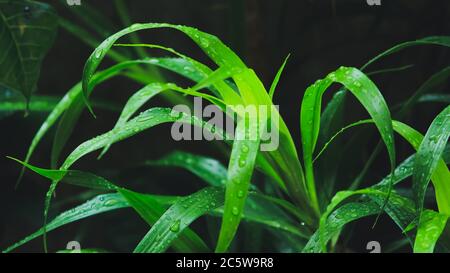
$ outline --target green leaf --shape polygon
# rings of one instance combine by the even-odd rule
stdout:
[[[416,177],[412,188],[416,190],[416,205],[419,210],[423,207],[424,190],[426,190],[430,177],[435,188],[437,204],[440,212],[447,214],[450,208],[450,205],[447,196],[450,196],[450,186],[447,181],[450,181],[450,174],[445,162],[441,158],[444,153],[445,146],[448,139],[448,133],[446,129],[448,125],[448,107],[436,117],[427,133],[429,139],[424,143],[424,137],[414,129],[407,125],[398,121],[393,121],[393,129],[412,145],[412,147],[418,151],[423,144],[423,158],[416,159],[414,171]],[[329,142],[326,143],[319,155],[324,151],[331,141],[332,141],[341,133],[348,129],[362,124],[373,123],[373,120],[361,120],[345,127],[334,135]],[[390,178],[396,180],[393,176]]]
[[[421,96],[418,100],[418,102],[439,102],[443,103],[450,104],[450,95],[442,94],[428,94]]]
[[[136,247],[135,252],[164,252],[176,237],[186,232],[185,228],[197,218],[209,212],[224,205],[224,190],[220,188],[209,187],[182,199],[174,203],[158,221]],[[287,231],[301,237],[305,236],[298,229],[292,222],[288,221],[286,216],[279,217],[281,212],[275,207],[270,205],[265,199],[258,198],[257,195],[252,194],[250,199],[251,203],[246,205],[245,210],[245,219],[255,222],[263,224],[274,229]],[[215,213],[223,213],[222,209],[213,211]]]
[[[450,193],[450,185],[448,185],[449,177],[449,171],[444,160],[439,160],[435,169],[431,177],[435,190],[437,204],[440,211],[443,212],[447,211],[449,207],[449,202],[447,197]],[[414,149],[418,150],[422,143],[424,138],[421,134],[412,128],[405,124],[400,122],[394,122],[393,124],[396,131],[412,145]],[[417,208],[423,207],[423,203],[419,203],[419,200],[415,200]],[[421,173],[417,174],[418,170],[414,166],[414,174],[421,177]],[[424,165],[429,164],[419,159],[419,163],[421,163]],[[424,183],[428,184],[428,180]],[[435,148],[435,145],[430,146]],[[417,163],[414,163],[416,167]],[[420,168],[425,171],[424,168]],[[417,162],[417,159],[414,161]]]
[[[102,148],[106,146],[125,139],[141,132],[147,129],[160,124],[170,122],[180,122],[189,123],[193,125],[202,126],[212,132],[210,124],[206,124],[194,116],[189,116],[184,113],[172,111],[172,109],[164,108],[152,108],[143,112],[122,126],[85,142],[80,145],[68,156],[60,169],[62,170],[66,170],[79,159],[89,153]],[[55,190],[59,180],[54,179],[46,196],[44,215],[44,219],[47,219],[48,211],[52,195]],[[215,133],[219,134],[220,130],[215,129]]]
[[[263,85],[256,75],[253,70],[247,68],[237,55],[228,48],[216,37],[193,28],[184,26],[165,24],[150,23],[148,24],[135,24],[109,37],[96,48],[87,61],[83,73],[83,92],[86,103],[90,93],[88,86],[94,73],[107,53],[118,39],[123,36],[139,30],[161,28],[170,28],[178,30],[190,37],[219,67],[214,73],[228,75],[232,77],[238,88],[240,96],[236,97],[236,92],[231,88],[217,88],[224,102],[228,105],[233,105],[237,102],[244,105],[265,106],[272,106],[272,102]],[[286,178],[287,189],[294,189],[288,192],[293,195],[303,211],[311,210],[305,191],[302,169],[296,153],[295,146],[286,125],[280,119],[280,149],[263,156],[266,163],[270,160],[275,161],[280,169],[268,168],[269,164],[260,164],[272,177],[277,178],[278,184],[283,185],[282,179]],[[233,212],[229,211],[235,206],[227,205],[232,194],[228,194],[226,198],[223,224],[230,226],[221,230],[229,234],[220,236],[220,249],[228,246],[240,221],[240,217],[235,217],[236,221],[228,219]],[[135,46],[143,46],[165,50],[184,58],[183,56],[175,51],[159,45],[144,44]],[[254,165],[253,158],[249,157],[248,164],[252,170]],[[242,170],[241,177],[249,177],[248,170]],[[241,203],[245,203],[245,195],[243,200],[238,202],[237,207],[241,207]],[[229,176],[234,177],[233,171],[229,171]],[[240,152],[234,152],[235,156],[239,157]],[[274,118],[279,118],[277,110]],[[242,183],[248,185],[247,180]],[[193,95],[202,96],[202,93]],[[238,113],[239,117],[244,113]]]
[[[385,199],[383,196],[369,195],[369,199],[364,199],[360,202],[351,202],[343,205],[332,212],[329,216],[326,224],[323,230],[323,243],[326,244],[332,238],[337,235],[346,224],[361,218],[369,216],[378,213],[380,208],[383,204]],[[408,225],[415,219],[415,211],[413,202],[408,199],[393,193],[388,203],[384,209],[402,230],[405,230]],[[371,188],[380,191],[385,191],[391,182],[396,185],[412,175],[414,167],[415,155],[411,155],[395,169],[394,175],[390,174],[384,178]],[[303,252],[321,252],[322,248],[319,239],[319,230],[311,238],[308,243]],[[445,161],[450,163],[450,146],[448,146],[444,154]]]
[[[367,197],[376,202],[380,207],[384,206],[384,210],[390,218],[394,221],[404,234],[408,236],[407,231],[408,225],[412,223],[416,217],[414,202],[410,199],[393,192],[389,201],[385,204],[385,196],[381,195],[376,195],[372,194]],[[382,188],[385,193],[387,191],[387,187],[385,186]],[[381,189],[375,186],[371,189]],[[395,179],[394,181],[400,181]],[[408,237],[408,239],[412,239]]]
[[[328,201],[333,193],[336,177],[339,165],[335,163],[343,157],[342,149],[342,145],[334,145],[334,146],[328,148],[325,156],[315,163],[317,170],[317,177],[316,181],[321,184],[316,185],[322,189],[319,193],[319,197]],[[319,130],[319,134],[317,142],[319,146],[323,146],[326,141],[337,131],[343,126],[346,95],[346,90],[340,90],[335,93],[331,101],[326,106],[321,116],[321,125]],[[317,155],[314,161],[319,157]],[[342,144],[342,142],[338,143]]]
[[[315,157],[313,161],[314,162],[327,150],[330,144],[339,136],[345,131],[353,127],[365,124],[369,124],[373,123],[373,120],[369,119],[367,120],[361,120],[350,124],[342,128],[329,138],[329,140],[325,143],[320,151]]]
[[[65,145],[73,132],[76,123],[81,115],[84,108],[83,101],[80,93],[75,98],[71,103],[68,109],[64,113],[59,121],[53,140],[51,152],[50,163],[51,168],[57,168],[60,155]]]
[[[443,231],[446,225],[449,216],[441,214],[431,210],[424,210],[420,218],[420,223],[414,245],[414,253],[433,253],[435,245]]]
[[[319,229],[311,238],[303,250],[303,252],[321,252],[325,250],[325,246],[333,237],[337,236],[345,225],[356,220],[379,213],[379,210],[384,207],[386,212],[395,222],[399,226],[401,230],[405,230],[406,226],[415,218],[413,202],[406,198],[399,195],[392,191],[390,197],[387,203],[385,202],[387,194],[386,192],[368,188],[358,192],[341,192],[337,193],[332,205],[327,212],[328,216],[323,216]],[[361,194],[367,194],[368,198],[361,197],[358,201],[346,203],[336,209],[337,205],[346,199]]]
[[[182,54],[171,48],[168,48],[160,45],[148,44],[115,44],[115,46],[136,47],[145,47],[163,50],[171,53],[181,58],[180,59],[172,58],[160,59],[164,62],[159,63],[159,59],[151,59],[155,65],[157,65],[192,80],[198,84],[191,88],[197,90],[205,88],[212,90],[215,96],[220,97],[227,103],[231,105],[238,104],[242,104],[242,100],[235,91],[231,87],[229,82],[225,83],[223,80],[232,76],[244,69],[240,67],[220,67],[214,71],[205,65],[196,60]],[[183,63],[184,67],[180,67]]]
[[[119,118],[115,124],[114,128],[118,128],[124,125],[139,108],[141,107],[153,97],[162,92],[168,89],[170,89],[170,85],[157,83],[153,83],[143,87],[131,96],[123,108]],[[103,156],[109,149],[110,145],[104,147],[104,148],[99,156],[99,158]]]
[[[368,112],[373,119],[387,148],[391,165],[391,170],[395,170],[395,149],[391,117],[389,109],[382,95],[374,83],[358,69],[342,67],[337,70],[329,74],[325,79],[319,80],[314,84],[308,87],[303,98],[301,109],[301,128],[304,160],[308,190],[311,199],[315,204],[316,208],[319,209],[314,176],[313,161],[313,154],[318,138],[320,126],[320,119],[322,95],[333,82],[337,82],[343,84],[355,96]]]
[[[119,187],[105,179],[90,173],[74,170],[51,170],[39,168],[13,158],[10,158],[22,164],[33,171],[53,181],[61,181],[78,186],[109,191],[113,190],[118,192],[125,197],[131,207],[137,211],[149,225],[153,225],[166,210],[162,205],[175,202],[178,198],[166,196],[155,196],[137,193]],[[203,241],[193,232],[188,229],[185,235],[175,242],[174,247],[177,251],[182,252],[205,251],[207,248]],[[85,206],[73,209],[68,213],[75,212],[82,215],[83,218],[105,211],[99,204],[100,208],[92,206],[92,210],[87,210]],[[21,242],[21,245],[38,236],[47,234],[46,227],[52,227],[51,223],[45,224],[43,228]],[[65,213],[62,216],[55,219],[59,226],[81,219],[68,217]],[[122,204],[119,208],[128,206]]]
[[[434,181],[435,188],[439,211],[444,214],[450,216],[450,203],[449,199],[450,193],[450,187],[449,183],[450,179],[450,172],[441,159],[444,150],[450,136],[450,106],[447,106],[433,121],[429,128],[418,149],[414,167],[413,182],[413,191],[415,195],[415,199],[419,216],[422,211],[425,193],[429,182],[432,176],[439,176],[438,180],[441,182]],[[435,172],[438,168],[439,161],[441,166],[439,172]]]
[[[78,118],[82,111],[83,104],[80,104],[82,88],[81,82],[71,88],[58,103],[42,124],[33,138],[28,150],[24,161],[29,162],[34,151],[44,136],[56,122],[60,116],[66,112],[65,122],[61,122],[55,135],[55,139],[57,142],[53,144],[52,159],[54,166],[59,156],[59,154],[69,137]],[[94,86],[99,84],[106,80],[118,75],[122,70],[137,64],[133,62],[124,62],[111,67],[94,75],[90,88],[94,88]],[[16,187],[18,186],[24,173],[24,169],[22,169],[19,177],[16,183]]]
[[[57,25],[57,15],[51,6],[40,2],[24,0],[18,0],[14,1],[0,1],[0,84],[10,89],[21,92],[28,101],[35,89],[40,75],[41,64],[45,56],[52,45],[56,35]]]
[[[269,91],[269,95],[272,100],[275,92],[276,88],[281,77],[281,75],[290,56],[290,54],[288,54],[288,55],[285,59],[283,63],[277,72],[273,81],[270,87]]]
[[[396,115],[398,117],[403,117],[418,101],[424,95],[428,93],[433,92],[439,91],[440,87],[445,84],[445,83],[450,76],[450,66],[449,66],[432,75],[428,80],[423,83],[413,95],[409,97],[407,101],[403,103],[400,110]]]
[[[296,215],[296,212],[292,211],[294,207],[291,203],[281,199],[253,192],[249,192],[248,198],[245,204],[242,215],[242,220],[245,221],[258,223],[264,226],[269,227],[273,230],[278,232],[281,231],[294,235],[298,238],[307,239],[311,236],[312,232],[306,225],[304,222],[300,222],[294,221],[292,217],[286,214],[287,211],[292,215]],[[215,211],[223,213],[223,207]]]
[[[123,126],[113,129],[108,132],[98,136],[79,145],[66,159],[62,166],[62,169],[67,169],[80,158],[87,154],[104,147],[113,143],[118,142],[130,137],[150,128],[163,123],[174,122],[178,122],[189,123],[198,126],[202,126],[212,132],[211,125],[206,123],[194,116],[190,116],[184,113],[174,111],[169,108],[159,108],[155,107],[142,112],[136,117],[125,123]],[[220,134],[221,130],[216,130],[215,133]]]
[[[254,166],[258,152],[260,141],[258,136],[256,139],[250,139],[247,134],[255,129],[256,124],[247,125],[248,119],[242,119],[237,126],[228,168],[228,173],[226,186],[224,212],[219,238],[216,248],[216,252],[225,252],[228,248],[237,230],[242,214],[250,185],[250,181],[253,173]]]
[[[51,180],[61,180],[61,182],[83,187],[108,191],[117,190],[126,197],[126,199],[119,195],[115,197],[120,198],[121,204],[118,208],[132,206],[151,226],[165,211],[160,207],[174,204],[183,197],[141,194],[120,188],[107,180],[93,174],[75,170],[52,170],[39,168],[13,158],[11,158],[37,173]],[[261,224],[272,229],[277,230],[285,231],[300,237],[305,238],[309,232],[307,228],[301,224],[299,229],[295,224],[277,205],[283,208],[287,208],[287,211],[296,210],[291,204],[283,200],[255,193],[250,193],[249,202],[246,203],[245,212],[243,216],[244,220]],[[59,216],[47,225],[49,231],[53,230],[53,223],[58,227],[96,214],[98,209],[98,213],[103,212],[105,208],[99,208],[92,206],[93,211],[86,209],[92,205],[83,205],[79,208],[75,208]],[[203,244],[199,241],[200,239],[186,228],[187,238],[182,237],[175,241],[174,248],[181,252],[199,250]],[[43,228],[8,249],[10,251],[19,246],[45,233],[45,228]],[[216,216],[221,216],[223,213],[223,209],[216,209],[210,213]],[[71,215],[76,212],[80,214],[80,217],[64,219],[67,215]],[[105,206],[116,204],[112,202],[105,202]],[[89,200],[88,204],[92,204]]]
[[[239,57],[235,54],[216,37],[193,28],[166,24],[148,23],[150,24],[135,24],[111,36],[95,49],[86,63],[83,75],[84,87],[88,84],[92,75],[113,44],[121,37],[138,30],[158,28],[173,28],[183,32],[196,42],[207,55],[220,67],[224,67],[231,70],[238,69],[243,71],[242,74],[236,75],[233,78],[236,83],[241,83],[239,89],[242,99],[237,96],[233,89],[229,88],[226,84],[222,88],[217,88],[226,105],[233,105],[242,104],[245,99],[244,105],[252,104],[261,105],[271,105],[271,100],[261,83],[252,70],[248,70]],[[287,180],[286,184],[290,190],[289,192],[300,205],[303,210],[309,210],[309,204],[304,198],[304,181],[302,169],[295,150],[295,146],[287,128],[283,121],[280,119],[280,149],[262,157],[258,160],[266,173],[272,176],[283,188],[284,180]],[[143,44],[145,45],[125,45],[128,46],[144,46],[161,49],[172,53],[185,59],[192,61],[185,56],[171,49],[157,45]],[[267,163],[269,156],[280,166],[280,170],[275,170]],[[88,90],[84,89],[85,99],[89,96]],[[198,66],[197,69],[202,70]]]
[[[28,104],[29,111],[34,112],[51,112],[57,104],[59,98],[51,96],[32,96]],[[5,113],[10,113],[19,111],[23,111],[27,110],[27,105],[26,101],[24,101],[22,96],[16,97],[12,95],[8,96],[3,93],[0,96],[0,112]]]
[[[380,60],[385,57],[402,50],[411,47],[425,45],[435,45],[439,46],[450,47],[450,36],[432,36],[424,38],[414,41],[408,41],[397,45],[381,53],[361,67],[362,72],[370,65]],[[335,104],[338,108],[343,102],[336,101],[341,97],[333,97],[329,104]],[[389,72],[389,70],[382,70],[380,71],[375,71],[378,72]],[[369,168],[368,166],[363,167],[363,172]],[[371,165],[371,160],[367,161],[367,165]],[[429,89],[421,89],[426,90],[427,93]],[[346,92],[342,95],[345,96]],[[343,125],[337,125],[341,127]],[[424,84],[423,86],[428,86]],[[380,149],[375,150],[379,151]],[[439,79],[439,77],[435,79]]]
[[[330,101],[326,106],[321,116],[321,122],[320,120],[321,125],[319,129],[318,144],[323,145],[325,141],[329,140],[331,136],[343,126],[344,105],[346,98],[345,93],[346,95],[346,90],[340,90],[335,93]]]
[[[370,65],[384,57],[388,56],[401,50],[404,49],[415,46],[424,45],[435,45],[439,46],[450,47],[450,36],[429,36],[431,37],[427,37],[413,41],[408,41],[397,45],[385,51],[373,58],[364,65],[360,70],[364,70]]]
[[[243,217],[248,220],[254,221],[265,224],[275,228],[283,230],[284,227],[294,234],[298,234],[298,229],[293,224],[289,224],[289,220],[282,220],[288,218],[278,207],[278,206],[288,212],[293,216],[300,220],[305,218],[293,204],[285,200],[253,192],[249,192],[249,197],[246,202]],[[192,154],[184,152],[178,151],[170,154],[156,161],[146,161],[144,165],[161,166],[174,166],[186,169],[199,177],[212,186],[220,187],[225,185],[227,178],[227,169],[219,162],[211,158]],[[250,185],[252,190],[257,190],[254,185]],[[305,223],[299,224],[305,229]]]
[[[227,169],[218,161],[211,158],[180,151],[176,151],[156,161],[150,160],[144,162],[145,165],[158,166],[174,166],[186,169],[199,177],[210,185],[218,187],[225,186],[227,179]],[[282,208],[300,220],[305,218],[293,204],[285,200],[273,197],[252,192],[249,192],[249,197],[247,200],[244,211],[245,218],[249,218],[250,214],[252,220],[264,218],[264,223],[268,223],[273,227],[277,227],[281,225],[276,223],[287,216],[281,213],[277,207],[278,206]],[[296,233],[298,229],[294,228],[289,231]],[[254,185],[250,185],[252,190],[257,190]],[[268,222],[267,218],[274,219],[269,221]],[[289,226],[287,223],[285,226]]]
[[[205,188],[205,189],[181,199],[174,204],[164,213],[140,242],[134,251],[140,253],[147,253],[164,252],[179,235],[184,233],[186,228],[195,220],[199,217],[214,209],[223,205],[224,199],[224,194],[223,189],[217,188]]]
[[[338,208],[333,212],[329,216],[326,221],[326,225],[322,231],[322,237],[318,230],[310,239],[305,247],[302,252],[309,253],[311,252],[318,253],[323,251],[322,244],[326,244],[332,238],[338,234],[345,225],[351,222],[361,218],[376,214],[379,212],[380,208],[377,203],[373,202],[353,202],[345,204]]]
[[[114,0],[114,2],[115,8],[121,20],[123,26],[128,26],[132,24],[132,20],[129,14],[128,8],[124,1],[122,0]],[[141,43],[141,39],[137,33],[131,33],[130,36],[130,41],[133,43]],[[142,48],[136,48],[135,52],[136,52],[138,56],[142,58],[144,57],[148,57],[148,55],[146,51]],[[157,74],[157,68],[154,67],[150,69],[152,69],[152,73]]]
[[[123,189],[119,189],[118,191],[130,204],[148,224],[152,226],[152,230],[154,230],[169,211],[177,204],[186,198],[180,199],[174,203],[168,211],[155,200],[146,195],[138,194],[134,192]],[[178,251],[183,253],[190,252],[208,252],[209,249],[200,237],[194,232],[188,228],[189,224],[185,226],[187,228],[180,237],[176,236],[171,238],[170,243],[167,244],[165,249],[160,252],[162,252],[167,249],[172,241],[178,238],[174,243],[174,248]],[[163,236],[158,238],[158,243],[164,243]],[[142,240],[137,247],[142,244]]]
[[[3,252],[10,252],[15,249],[44,234],[44,232],[48,232],[56,229],[67,224],[81,220],[87,218],[91,216],[118,209],[123,208],[129,207],[128,203],[121,195],[116,193],[106,194],[99,195],[83,204],[73,208],[67,211],[62,213],[55,218],[47,224],[45,229],[41,228],[35,232],[4,250]]]
[[[227,169],[218,161],[211,158],[180,151],[176,151],[160,159],[154,161],[150,160],[144,162],[144,165],[178,167],[183,168],[191,172],[212,186],[224,186],[226,182],[227,173]]]
[[[215,101],[213,97],[206,96],[195,91],[211,85],[212,90],[217,90],[212,86],[217,86],[221,91],[224,87],[222,80],[232,75],[229,73],[236,73],[223,69],[219,69],[213,72],[212,72],[204,65],[182,55],[170,49],[164,48],[164,49],[184,57],[180,59],[170,58],[155,59],[157,58],[140,61],[138,63],[143,63],[156,64],[173,71],[188,78],[199,81],[194,87],[187,89],[178,88],[177,86],[172,83],[152,83],[145,86],[130,97],[122,111],[121,115],[116,123],[115,128],[122,126],[140,107],[153,97],[162,92],[170,89],[188,94],[193,94]],[[108,144],[103,150],[99,157],[100,157],[106,153],[110,146]],[[184,64],[181,69],[180,64]],[[221,105],[221,102],[215,104]]]
[[[204,33],[193,28],[176,25],[152,23],[146,24],[135,24],[116,33],[108,38],[97,47],[86,62],[83,73],[83,92],[86,99],[89,97],[89,93],[88,86],[91,79],[103,58],[116,41],[121,37],[139,30],[159,28],[172,28],[183,32],[196,42],[215,62],[222,66],[223,65],[227,67],[245,67],[241,60],[229,49],[222,44],[217,37]],[[222,58],[226,53],[227,59]]]
[[[392,72],[396,72],[403,71],[410,68],[414,67],[414,65],[405,65],[405,66],[390,68],[382,69],[374,71],[368,72],[367,73],[368,76],[372,76],[375,75],[388,73]]]
[[[72,99],[65,112],[57,128],[53,142],[51,158],[51,166],[56,169],[61,152],[72,133],[76,123],[85,107],[82,97],[81,89],[77,89],[72,95]],[[125,61],[112,66],[94,75],[90,87],[91,91],[99,84],[109,79],[122,73],[127,70],[144,63],[150,64],[150,62],[138,60],[136,61]]]

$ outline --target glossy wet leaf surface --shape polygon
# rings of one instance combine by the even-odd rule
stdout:
[[[44,3],[35,1],[18,0],[16,1],[0,1],[0,84],[13,90],[21,92],[28,100],[36,89],[36,85],[40,75],[41,65],[43,59],[52,45],[56,34],[57,26],[57,16],[52,7]]]

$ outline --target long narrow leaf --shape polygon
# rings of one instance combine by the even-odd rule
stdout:
[[[439,162],[443,165],[441,158],[443,152],[450,136],[450,106],[448,106],[435,118],[422,141],[418,149],[414,167],[413,184],[413,189],[415,196],[416,206],[417,206],[419,216],[422,211],[425,193],[429,182],[433,175],[439,176],[440,183],[434,183],[439,207],[439,211],[446,215],[450,215],[450,200],[449,202],[450,187],[449,183],[450,179],[450,171],[446,168],[441,167],[442,171],[435,173],[438,167]]]
[[[134,251],[135,252],[163,252],[170,246],[172,241],[178,237],[194,220],[212,210],[223,205],[224,199],[224,194],[223,189],[217,188],[205,188],[205,189],[184,198],[178,201],[167,210],[140,242]]]
[[[395,149],[391,117],[389,109],[383,97],[375,84],[360,71],[355,68],[350,68],[342,67],[331,73],[324,79],[318,81],[306,89],[302,103],[301,112],[301,127],[303,150],[305,165],[306,177],[309,194],[317,209],[319,209],[315,184],[312,156],[317,142],[320,126],[320,119],[322,95],[333,82],[337,82],[343,84],[360,102],[365,108],[374,120],[376,125],[387,148],[391,165],[392,172],[395,167]]]

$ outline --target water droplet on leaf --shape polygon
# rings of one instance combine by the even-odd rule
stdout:
[[[233,207],[232,210],[232,214],[236,216],[240,215],[239,214],[239,209],[237,207]]]
[[[177,220],[171,225],[170,230],[170,231],[174,232],[178,232],[180,229],[180,220]]]

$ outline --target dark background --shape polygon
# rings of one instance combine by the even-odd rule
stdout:
[[[292,53],[277,89],[275,100],[295,140],[299,145],[299,111],[301,99],[307,86],[342,65],[359,67],[377,54],[398,43],[433,35],[450,35],[450,0],[382,0],[382,6],[368,6],[365,0],[274,1],[256,0],[205,1],[148,0],[144,1],[126,0],[133,22],[166,22],[193,26],[219,37],[242,57],[247,64],[254,69],[268,88],[283,59]],[[170,126],[161,126],[115,145],[101,161],[95,161],[96,155],[88,156],[76,164],[75,168],[95,172],[133,189],[162,194],[188,194],[203,186],[197,178],[180,169],[135,168],[144,159],[155,159],[175,149],[180,149],[216,157],[226,163],[226,158],[212,145],[204,142],[174,143],[170,137]],[[0,121],[0,182],[0,250],[34,231],[42,225],[44,196],[48,188],[48,181],[28,172],[17,191],[13,188],[21,167],[4,157],[8,154],[22,159],[33,136],[45,118],[45,114],[32,114],[25,118],[21,112]],[[147,230],[146,226],[130,209],[93,217],[62,228],[49,235],[50,250],[64,249],[67,242],[74,239],[82,241],[82,247],[101,247],[114,251],[130,251]],[[450,51],[440,47],[426,46],[409,49],[389,57],[369,68],[369,71],[385,68],[414,64],[413,68],[400,72],[379,75],[372,78],[391,106],[404,101],[430,76],[448,64]],[[39,94],[62,95],[80,79],[83,66],[92,49],[60,28],[56,42],[44,62],[38,89]],[[96,120],[85,112],[66,148],[65,155],[82,142],[112,128],[118,113],[98,110]],[[399,235],[390,220],[384,219],[376,230],[370,230],[371,219],[354,224],[353,232],[359,232],[349,244],[349,249],[363,251],[368,241],[377,240],[383,243]],[[179,33],[168,30],[140,32],[143,42],[167,44],[181,52],[209,63],[192,42]],[[99,86],[93,98],[109,100],[122,104],[139,87],[135,83],[119,78]],[[424,104],[417,107],[404,121],[424,133],[434,116],[442,109],[442,105]],[[84,198],[80,189],[69,186],[59,186],[51,215],[81,202]],[[45,167],[49,165],[53,129],[38,147],[31,161],[34,165]],[[89,3],[114,22],[117,31],[123,27],[111,1],[81,1]],[[368,184],[375,183],[388,172],[386,156],[382,153],[370,172]],[[346,118],[349,122],[365,117],[364,110],[350,97]],[[59,1],[49,1],[63,17],[87,28],[71,13],[70,8]],[[362,151],[357,157],[348,159],[347,163],[354,167],[355,176],[369,155]],[[19,249],[21,251],[42,251],[41,239],[37,239]],[[411,154],[412,150],[399,139],[399,161]],[[378,139],[374,136],[363,143],[363,147],[373,147]],[[165,101],[156,99],[150,105],[168,105]],[[78,196],[72,200],[63,201],[72,196]],[[150,51],[154,56],[161,53]]]

